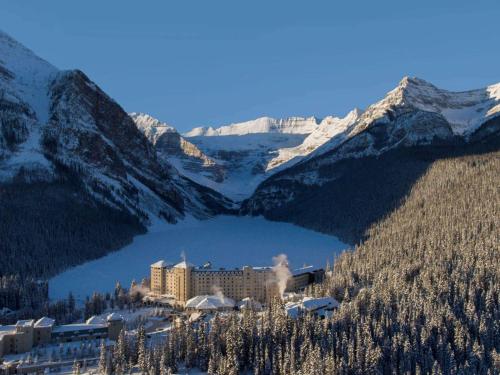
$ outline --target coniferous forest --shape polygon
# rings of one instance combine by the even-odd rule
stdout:
[[[500,210],[498,178],[500,170],[500,152],[491,153],[446,159],[436,161],[413,187],[401,207],[371,229],[368,240],[351,252],[346,252],[339,257],[323,283],[308,290],[311,295],[330,295],[342,302],[340,308],[329,318],[322,319],[309,315],[294,319],[287,317],[279,301],[275,301],[263,315],[250,312],[215,318],[210,324],[185,322],[172,331],[166,342],[147,346],[143,330],[134,338],[121,337],[112,351],[101,355],[101,371],[122,374],[128,367],[136,365],[145,373],[162,375],[175,372],[180,364],[205,370],[210,374],[237,374],[246,371],[258,374],[500,374],[500,262],[498,224]]]

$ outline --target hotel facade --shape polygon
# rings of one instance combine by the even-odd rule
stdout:
[[[183,305],[190,299],[195,296],[212,294],[220,292],[225,296],[234,300],[239,301],[245,298],[250,298],[260,302],[266,303],[279,294],[279,290],[276,275],[272,267],[254,267],[246,266],[236,269],[213,269],[206,267],[197,267],[185,261],[173,265],[161,260],[151,265],[151,291],[154,296],[163,296],[167,295],[173,297],[178,305]],[[324,274],[323,269],[306,267],[293,271],[287,283],[287,291],[297,291],[302,289],[313,282],[321,280]]]

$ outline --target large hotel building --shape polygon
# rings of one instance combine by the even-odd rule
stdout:
[[[272,267],[254,267],[246,266],[236,269],[212,269],[208,267],[196,267],[185,261],[173,265],[161,260],[151,265],[151,291],[156,296],[168,295],[174,298],[177,304],[183,305],[194,296],[214,294],[219,290],[225,296],[237,301],[248,297],[260,302],[269,302],[272,297],[276,296],[279,292],[276,275]],[[287,283],[287,291],[296,291],[304,288],[311,283],[320,280],[323,276],[325,270],[312,267],[305,267],[294,271]]]

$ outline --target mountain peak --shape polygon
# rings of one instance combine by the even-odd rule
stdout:
[[[500,82],[495,84],[494,84],[487,87],[486,89],[488,93],[488,95],[491,99],[500,100]]]
[[[361,109],[357,107],[354,107],[346,116],[346,118],[358,118],[362,115],[364,111]]]
[[[56,72],[59,70],[43,59],[38,56],[32,51],[6,33],[0,30],[0,66],[8,70],[16,76],[25,76],[26,74],[35,75],[39,75]]]
[[[398,86],[402,87],[417,86],[432,86],[434,87],[431,83],[423,79],[417,77],[405,76],[404,76],[399,83]]]
[[[165,131],[176,132],[176,129],[172,126],[155,118],[148,114],[139,112],[133,112],[128,114],[140,127],[157,128],[161,128]]]
[[[54,79],[58,73],[58,69],[46,61],[39,57],[29,49],[4,32],[0,30],[0,88],[20,103],[27,103],[34,110],[39,121],[44,122],[48,121],[48,112],[49,100],[46,94],[50,83]]]
[[[396,88],[389,93],[394,95],[402,101],[406,102],[411,100],[414,96],[423,97],[435,97],[440,95],[447,90],[440,89],[429,82],[423,79],[416,77],[404,76]]]
[[[471,134],[480,125],[493,116],[497,116],[500,111],[500,84],[492,85],[486,88],[457,92],[441,89],[422,79],[414,77],[405,76],[394,89],[387,94],[383,99],[369,107],[361,117],[357,128],[356,133],[375,123],[379,119],[387,119],[403,113],[408,113],[416,110],[424,113],[438,115],[449,123],[454,134],[463,135]]]

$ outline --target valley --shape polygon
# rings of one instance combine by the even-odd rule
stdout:
[[[3,273],[47,278],[88,261],[94,261],[133,242],[145,232],[153,236],[155,222],[182,228],[186,221],[201,220],[199,227],[207,229],[219,215],[263,216],[270,220],[288,222],[339,238],[346,244],[357,244],[366,239],[368,229],[398,207],[413,185],[432,163],[441,159],[469,153],[479,154],[497,149],[500,129],[500,84],[463,92],[447,91],[419,78],[405,77],[380,100],[363,110],[355,108],[344,116],[271,118],[265,117],[230,125],[197,127],[182,134],[173,125],[141,112],[128,113],[79,70],[61,71],[4,33],[0,33],[0,88],[2,92],[0,147],[0,185],[4,191],[0,197],[0,215],[7,215],[12,219],[0,221]],[[190,248],[188,240],[171,246]],[[269,256],[252,261],[268,262]],[[245,218],[235,219],[235,223],[245,222]]]

